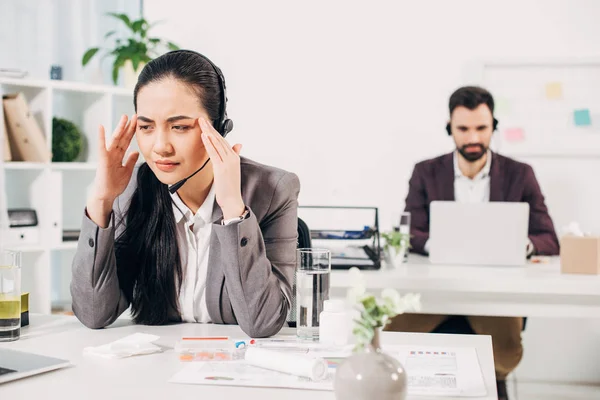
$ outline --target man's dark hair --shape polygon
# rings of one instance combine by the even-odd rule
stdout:
[[[476,109],[480,104],[486,104],[492,113],[494,112],[494,101],[491,93],[481,87],[473,86],[466,86],[458,89],[452,94],[449,100],[449,111],[451,116],[455,108],[462,106],[472,110]]]

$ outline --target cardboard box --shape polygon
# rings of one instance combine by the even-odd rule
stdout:
[[[561,248],[560,252],[561,268],[561,272],[567,274],[600,274],[600,236],[569,236],[561,237]]]
[[[8,135],[8,128],[6,123],[6,119],[4,119],[4,131],[2,136],[3,144],[3,160],[6,161],[11,161],[12,157],[10,145]]]
[[[3,106],[9,134],[9,139],[11,143],[13,160],[18,161],[41,162],[50,162],[51,158],[51,154],[47,146],[46,140],[40,127],[29,109],[26,99],[22,93],[3,96]]]

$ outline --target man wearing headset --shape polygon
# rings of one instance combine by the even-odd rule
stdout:
[[[455,142],[456,150],[452,153],[418,163],[415,167],[409,183],[409,192],[406,199],[406,211],[411,212],[411,241],[412,251],[427,255],[429,251],[429,206],[432,201],[438,200],[476,203],[492,201],[526,202],[530,205],[529,228],[529,239],[527,245],[527,255],[558,255],[559,243],[540,188],[531,166],[497,154],[489,150],[490,142],[498,121],[493,117],[494,103],[492,95],[482,87],[461,87],[451,95],[449,102],[450,118],[446,130]],[[505,378],[518,364],[522,356],[521,333],[524,319],[517,317],[453,316],[437,315],[403,314],[393,320],[387,329],[397,331],[488,334],[492,336],[499,398],[506,399]]]

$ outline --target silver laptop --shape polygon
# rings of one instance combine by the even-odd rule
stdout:
[[[431,262],[437,264],[486,265],[524,265],[526,261],[526,250],[528,234],[529,214],[529,204],[512,202],[462,203],[451,201],[432,201],[430,207],[430,236],[429,249]]]
[[[8,349],[4,348],[0,348],[0,384],[11,381],[65,367],[71,365],[69,361],[18,351]]]

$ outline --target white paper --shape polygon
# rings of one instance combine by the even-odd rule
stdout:
[[[328,376],[328,368],[327,364],[323,358],[306,355],[274,350],[258,347],[249,347],[245,352],[245,361],[247,364],[262,368],[293,375],[308,378],[314,381],[326,380]]]
[[[472,347],[458,348],[424,347],[412,347],[404,346],[400,348],[390,348],[391,355],[396,356],[407,371],[409,392],[412,395],[431,395],[465,397],[481,397],[487,394],[476,350]]]
[[[408,394],[415,395],[470,397],[481,397],[487,394],[476,351],[474,347],[456,348],[444,347],[384,346],[384,352],[397,358],[405,368],[408,376]],[[347,350],[333,351],[329,349],[320,348],[308,349],[303,346],[299,351],[309,355],[322,357],[328,364],[328,378],[322,381],[317,381],[253,366],[243,361],[211,362],[192,362],[185,365],[182,370],[173,376],[169,382],[174,383],[211,385],[267,387],[332,391],[335,369],[351,352]],[[293,351],[291,346],[287,348]]]
[[[247,364],[245,361],[227,361],[223,362],[191,362],[186,364],[184,368],[172,377],[169,382],[174,383],[191,384],[237,386],[262,387],[285,388],[318,390],[329,391],[333,389],[333,371],[330,372],[327,379],[319,381],[311,381],[310,379],[288,374],[265,369]]]
[[[101,346],[93,347],[86,347],[83,351],[84,355],[92,355],[112,359],[123,358],[138,355],[152,354],[161,351],[161,348],[151,343],[159,339],[159,336],[141,333],[136,333],[113,342]]]

